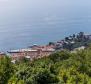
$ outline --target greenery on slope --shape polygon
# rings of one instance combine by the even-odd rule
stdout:
[[[81,33],[76,34],[78,35],[74,34],[68,37],[64,37],[66,38],[62,41],[63,42],[61,46],[60,47],[60,42],[58,43],[57,44],[56,49],[59,50],[63,48],[63,49],[74,50],[76,48],[83,46],[87,47],[91,42],[91,35],[87,35],[83,32],[79,32]],[[53,45],[54,45],[52,42],[48,44]]]
[[[0,60],[0,84],[91,84],[91,49],[90,48],[80,51],[75,52],[77,53],[69,53],[71,52],[64,50],[66,51],[57,52],[53,54],[48,57],[43,58],[35,60],[33,62],[29,62],[27,59],[26,61],[24,60],[21,61],[16,63],[17,64],[13,64],[9,61],[11,61],[10,58],[6,57],[5,57],[1,59]]]

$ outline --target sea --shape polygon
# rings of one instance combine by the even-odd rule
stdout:
[[[55,42],[64,38],[67,36],[81,32],[81,31],[86,33],[87,34],[91,34],[91,1],[89,0],[0,0],[0,51],[7,51],[12,49],[16,49],[25,48],[34,44],[43,45],[45,45],[49,43],[50,42]]]

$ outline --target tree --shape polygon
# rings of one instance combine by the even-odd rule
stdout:
[[[72,67],[67,69],[65,68],[60,70],[59,74],[59,78],[61,82],[61,83],[68,84],[88,84],[88,82],[91,83],[91,81],[89,81],[90,79],[88,75],[84,74],[78,72],[75,67]]]
[[[70,56],[70,52],[65,50],[64,50],[60,52],[57,52],[49,56],[52,61],[53,59],[53,62],[57,62],[68,59]]]
[[[7,84],[8,81],[13,74],[14,72],[14,67],[12,63],[11,64],[11,59],[8,57],[6,56],[0,59],[0,84]]]
[[[38,73],[35,77],[35,81],[36,83],[34,84],[47,84],[54,83],[58,83],[58,81],[59,81],[55,75],[50,73],[50,71],[45,69],[46,70],[42,70],[44,71]]]

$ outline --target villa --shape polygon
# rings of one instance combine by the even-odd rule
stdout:
[[[40,46],[42,47],[35,47],[23,49],[13,50],[8,51],[8,52],[10,55],[13,61],[14,60],[20,60],[25,57],[26,58],[30,59],[31,60],[41,58],[45,56],[47,56],[51,54],[55,51],[55,49],[47,47],[46,47]]]

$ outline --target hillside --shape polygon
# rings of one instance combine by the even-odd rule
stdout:
[[[68,36],[61,40],[56,42],[49,42],[49,45],[54,45],[56,50],[60,50],[64,49],[73,50],[76,48],[83,46],[87,47],[91,42],[91,35],[89,34],[85,34],[84,32],[80,32],[77,34],[75,34]]]
[[[17,64],[12,64],[10,58],[6,57],[0,59],[0,84],[91,84],[91,49],[90,47],[86,49],[81,51],[77,51],[76,53],[70,53],[70,52],[65,50],[60,52],[57,52],[53,54],[48,57],[43,58],[35,60],[31,62],[25,59],[22,60],[22,61],[15,63]]]

